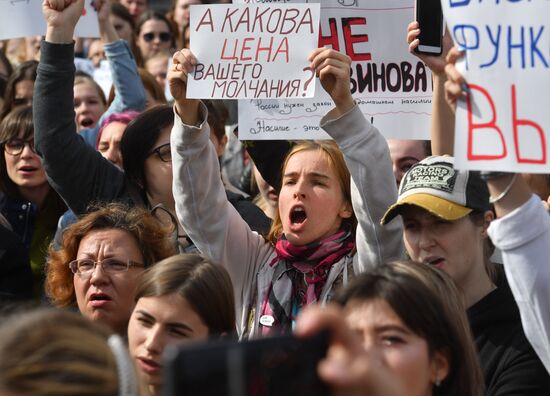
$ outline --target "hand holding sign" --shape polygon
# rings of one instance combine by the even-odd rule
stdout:
[[[44,0],[42,7],[44,17],[47,23],[47,27],[46,40],[55,43],[67,43],[72,42],[74,33],[75,27],[82,13],[84,6],[84,0]]]
[[[333,116],[341,115],[347,112],[355,105],[350,89],[350,72],[351,58],[348,56],[332,49],[322,48],[318,48],[311,53],[308,59],[311,63],[316,72],[325,91],[330,95],[336,106],[337,114],[333,113]]]
[[[176,110],[185,124],[192,125],[196,124],[199,118],[199,100],[193,99],[188,99],[186,94],[188,77],[189,73],[191,73],[197,64],[197,60],[190,50],[185,48],[173,54],[172,64],[167,77],[171,94],[175,101]]]
[[[466,85],[463,75],[457,70],[455,65],[457,60],[465,54],[454,47],[449,51],[447,58],[447,64],[445,67],[445,71],[447,76],[447,80],[445,84],[445,93],[446,99],[451,107],[455,109],[457,99],[464,97],[465,93],[463,89]]]

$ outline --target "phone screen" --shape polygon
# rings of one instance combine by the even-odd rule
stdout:
[[[164,396],[196,395],[211,396],[268,396],[272,395],[299,396],[321,396],[328,395],[328,387],[317,377],[317,363],[325,356],[328,346],[328,337],[325,332],[318,335],[307,339],[290,336],[281,336],[242,342],[215,342],[172,349],[167,355],[165,386]]]
[[[416,18],[419,24],[420,29],[418,52],[421,52],[435,54],[441,54],[442,48],[443,18],[441,4],[439,0],[416,0]]]

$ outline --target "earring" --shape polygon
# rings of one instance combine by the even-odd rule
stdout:
[[[438,387],[441,385],[441,380],[438,378],[436,378],[435,382],[435,386]]]

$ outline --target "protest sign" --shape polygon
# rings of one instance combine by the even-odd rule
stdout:
[[[321,4],[321,22],[318,45],[332,47],[352,57],[351,80],[352,93],[366,118],[373,123],[387,137],[407,139],[429,139],[432,87],[430,71],[423,62],[409,53],[406,40],[407,26],[414,18],[414,0],[309,0],[308,3],[317,2]],[[314,99],[304,100],[287,99],[278,101],[259,99],[239,101],[239,138],[244,139],[326,139],[330,137],[319,128],[319,121],[333,106],[332,101],[318,83]],[[233,0],[240,3],[272,2],[274,0]],[[300,3],[304,0],[284,0],[285,3]]]
[[[191,7],[190,22],[191,35],[190,47],[199,62],[188,80],[187,89],[187,96],[191,98],[218,98],[235,99],[254,98],[255,99],[313,97],[315,86],[312,82],[314,74],[306,55],[316,47],[318,32],[320,8],[318,4],[310,5],[305,4],[285,5],[259,4],[250,6],[228,5],[196,5]]]
[[[23,37],[42,35],[46,34],[46,23],[42,14],[42,0],[0,0],[0,40]],[[93,7],[93,0],[87,0],[81,17],[76,27],[75,36],[80,37],[99,37],[99,30],[97,18],[97,13]]]
[[[459,101],[456,116],[455,154],[457,167],[467,169],[494,170],[537,173],[550,173],[548,150],[550,126],[550,113],[547,106],[550,101],[550,32],[549,28],[550,2],[546,0],[522,1],[482,0],[443,0],[442,5],[454,41],[466,54],[457,66],[468,82],[470,93],[466,99]]]

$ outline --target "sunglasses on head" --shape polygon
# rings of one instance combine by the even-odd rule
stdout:
[[[154,40],[156,36],[157,37],[163,42],[167,42],[171,40],[172,36],[169,32],[161,32],[157,34],[153,32],[148,32],[150,33],[145,33],[143,34],[143,38],[145,42],[150,42]]]

